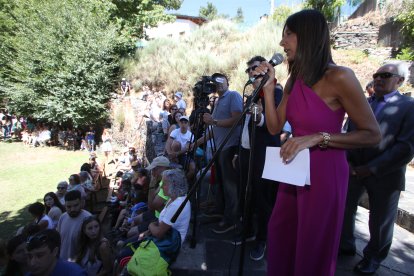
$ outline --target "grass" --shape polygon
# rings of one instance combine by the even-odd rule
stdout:
[[[31,218],[27,211],[28,205],[37,201],[43,201],[43,196],[48,192],[55,191],[57,183],[62,180],[67,180],[70,174],[79,172],[79,168],[83,163],[88,161],[88,157],[87,153],[62,150],[54,147],[36,148],[30,148],[19,142],[8,143],[0,142],[0,188],[2,199],[0,203],[0,238],[9,239],[18,228],[30,222]]]

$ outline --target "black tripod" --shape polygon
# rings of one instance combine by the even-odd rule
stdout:
[[[266,73],[262,78],[262,80],[258,87],[253,91],[252,96],[251,105],[246,105],[241,115],[237,121],[233,125],[222,142],[217,149],[212,158],[202,172],[199,178],[191,188],[182,204],[181,204],[172,218],[171,222],[175,222],[189,200],[197,190],[206,174],[213,164],[221,151],[230,138],[233,132],[240,123],[245,115],[250,110],[252,105],[258,100],[259,92],[263,87],[269,77]],[[246,190],[251,188],[247,188],[251,185],[251,176],[252,164],[250,162],[249,167],[249,172],[248,181],[247,185]],[[239,267],[239,275],[242,275],[243,271],[243,266],[244,256],[245,255],[241,254],[241,263]],[[243,231],[243,244],[245,243],[246,235],[244,228]],[[248,204],[249,206],[249,202],[245,202],[245,211]],[[245,224],[247,220],[243,219],[243,224]],[[250,161],[252,161],[252,156],[250,156]]]
[[[203,119],[203,115],[206,113],[210,113],[210,110],[205,107],[200,107],[194,111],[196,116],[194,131],[191,136],[190,141],[197,141],[199,138],[204,137],[204,141],[203,144],[206,145],[206,134],[209,132],[213,133],[212,127],[204,124]],[[192,234],[190,240],[190,247],[193,248],[196,246],[196,236],[197,218],[199,206],[199,199],[198,201],[199,196],[196,191],[193,203],[196,207],[194,209],[192,213],[192,219],[193,223]],[[191,153],[189,148],[186,153],[186,157],[184,165],[184,169],[187,173],[188,171],[191,160],[188,156],[192,155],[192,160],[196,160],[196,149],[195,147]],[[209,141],[213,154],[216,151],[214,138],[211,138]],[[207,146],[203,153],[203,159],[206,159]],[[198,170],[196,169],[194,178],[197,176]],[[195,188],[198,192],[199,185]],[[191,188],[191,189],[197,184],[193,184]],[[202,133],[199,131],[203,129]],[[197,169],[197,163],[196,166]]]

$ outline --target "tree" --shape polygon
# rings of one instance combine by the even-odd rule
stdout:
[[[320,11],[325,17],[328,22],[333,22],[340,14],[340,9],[345,2],[345,0],[307,0],[304,4],[305,8],[311,8]]]
[[[134,50],[135,38],[143,35],[143,26],[151,26],[164,18],[164,7],[174,8],[182,2],[178,0],[141,1],[125,0],[67,0],[63,1],[47,0],[0,0],[0,29],[6,31],[1,33],[0,76],[0,94],[8,98],[8,107],[18,114],[30,116],[47,122],[80,126],[106,120],[108,113],[108,101],[119,71],[120,57]],[[128,12],[124,10],[127,5],[136,5],[134,10]]]
[[[102,0],[109,9],[112,18],[120,24],[121,28],[121,32],[131,37],[138,38],[143,38],[144,34],[143,30],[147,27],[155,27],[160,21],[167,22],[174,20],[175,16],[165,13],[165,10],[179,9],[183,0],[109,0]]]
[[[233,19],[234,22],[238,23],[242,23],[244,22],[244,18],[243,11],[241,7],[240,6],[237,10],[236,16]]]
[[[407,0],[403,2],[402,9],[401,13],[397,16],[396,21],[400,23],[402,26],[401,30],[404,37],[404,42],[402,52],[398,57],[404,59],[413,60],[414,58],[414,6],[414,2]]]
[[[207,6],[205,7],[200,7],[199,11],[199,15],[204,17],[210,20],[212,20],[218,17],[218,11],[216,7],[210,2],[207,2]]]
[[[284,5],[280,5],[277,9],[275,9],[273,13],[272,18],[276,23],[277,24],[281,25],[284,24],[289,15],[292,14],[292,8],[291,8],[288,6]]]

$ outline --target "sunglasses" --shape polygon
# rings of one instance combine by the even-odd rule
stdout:
[[[187,124],[189,122],[185,120],[182,120],[179,122]]]
[[[66,189],[66,187],[57,187],[58,190],[62,190]]]
[[[178,110],[178,108],[171,108],[171,110]]]
[[[250,73],[248,72],[253,71],[259,66],[257,65],[253,65],[255,66],[248,67],[245,71],[245,73]]]
[[[26,246],[27,244],[27,249],[30,250],[34,248],[37,248],[43,245],[47,242],[48,238],[48,236],[43,234],[39,235],[35,234],[36,235],[31,236],[27,239]]]
[[[377,79],[375,78],[380,77],[382,79],[386,79],[390,78],[394,76],[396,76],[401,77],[397,74],[396,74],[388,72],[385,72],[381,73],[377,73],[373,74],[373,79]]]

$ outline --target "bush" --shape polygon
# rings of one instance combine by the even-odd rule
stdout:
[[[142,84],[172,92],[178,90],[183,91],[187,97],[192,93],[192,88],[202,75],[211,75],[216,72],[226,73],[230,79],[230,89],[241,91],[247,79],[245,72],[246,63],[252,56],[261,55],[268,59],[275,52],[282,52],[279,43],[281,36],[281,27],[273,21],[260,23],[246,32],[241,32],[235,24],[229,20],[219,19],[204,25],[187,37],[178,40],[168,39],[158,39],[151,41],[142,49],[137,50],[134,62],[126,64],[123,68],[127,75],[137,80]],[[277,71],[278,78],[282,80],[286,77],[286,66],[278,66]]]

